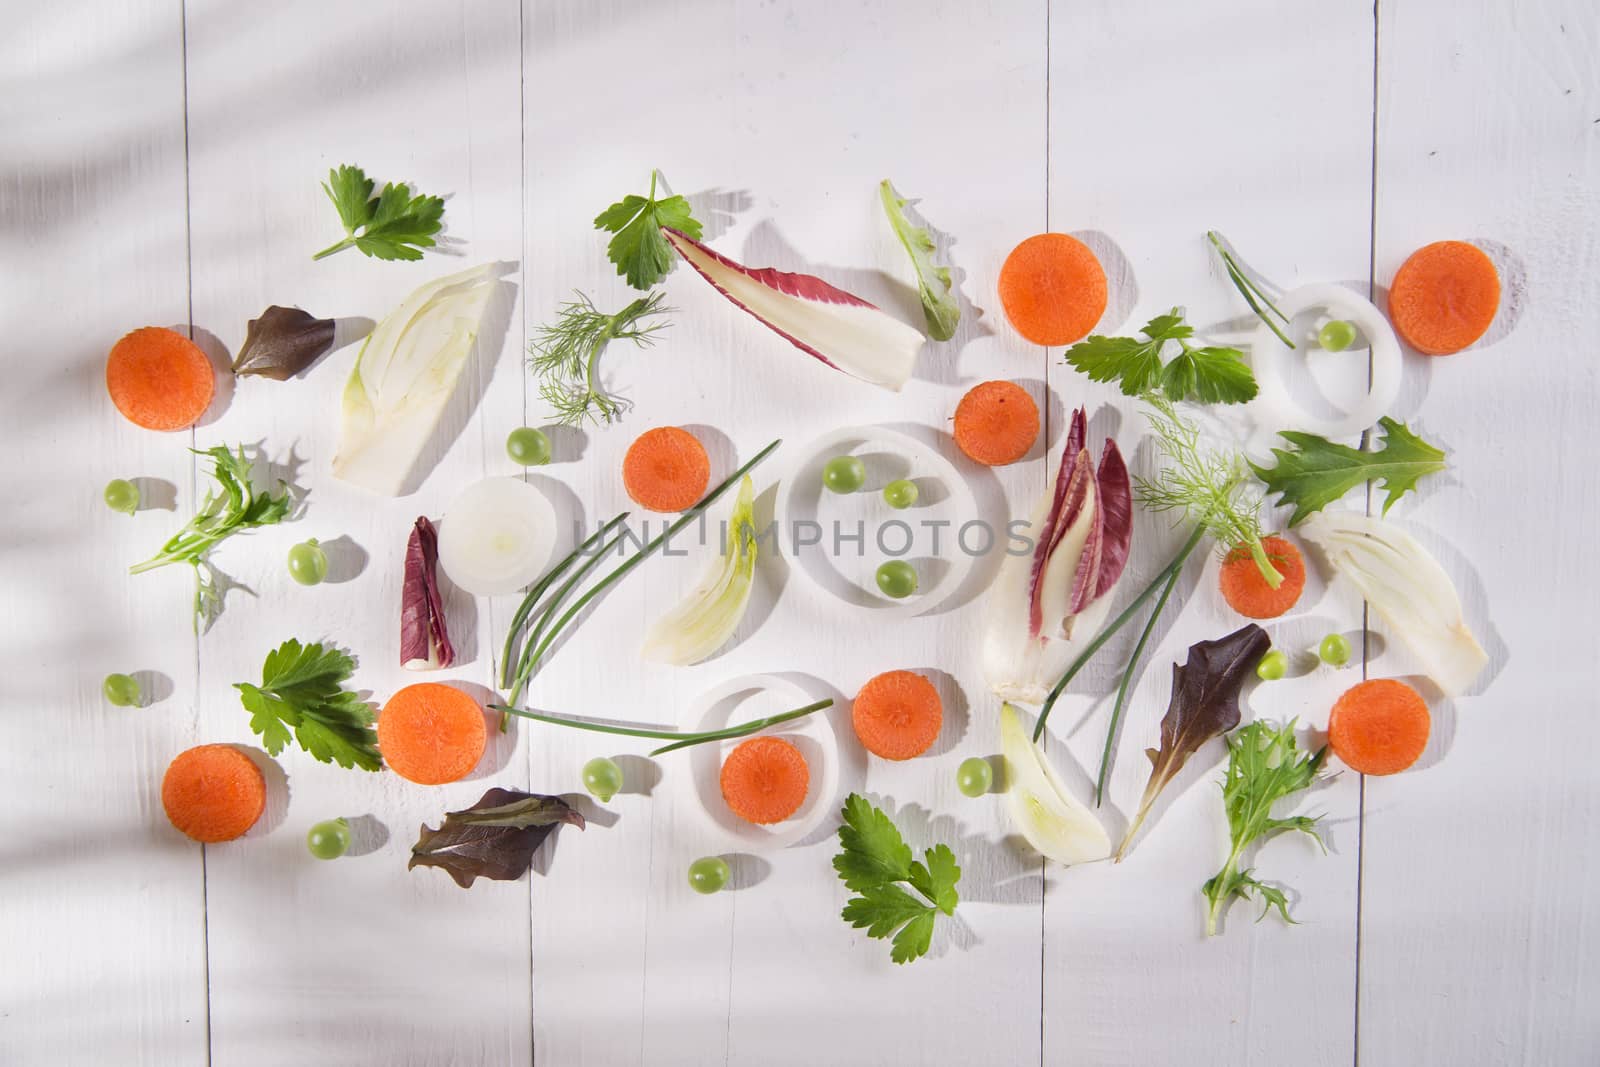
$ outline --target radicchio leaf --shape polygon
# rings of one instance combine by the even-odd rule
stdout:
[[[437,531],[426,516],[417,519],[408,541],[405,559],[400,627],[400,657],[403,668],[414,670],[447,668],[455,662],[455,653],[449,638],[436,576],[437,554]]]
[[[1078,519],[1086,498],[1091,475],[1090,460],[1085,449],[1086,433],[1086,411],[1080,407],[1073,415],[1055,483],[1051,504],[1033,554],[1028,581],[1029,636],[1040,638],[1043,631],[1042,604],[1044,583],[1049,563],[1066,532]]]
[[[1271,644],[1266,632],[1253,622],[1217,640],[1199,642],[1191,646],[1185,664],[1174,665],[1172,691],[1168,709],[1161,723],[1160,749],[1145,750],[1153,766],[1138,810],[1115,856],[1121,859],[1159,794],[1201,746],[1237,726],[1241,717],[1238,699],[1242,686]]]
[[[567,822],[582,830],[586,826],[583,816],[560,798],[491,787],[478,802],[465,810],[447,813],[437,831],[424,825],[407,867],[432,866],[445,870],[461,888],[469,888],[478,876],[496,880],[515,880],[529,869],[534,853],[557,826]]]
[[[332,346],[335,335],[335,319],[319,319],[300,309],[271,305],[258,318],[248,321],[246,338],[233,364],[234,373],[239,376],[253,375],[283,381],[306,369]]]
[[[1096,477],[1097,485],[1097,507],[1102,516],[1104,535],[1100,550],[1099,574],[1093,600],[1108,593],[1122,574],[1129,556],[1133,523],[1132,498],[1129,472],[1114,440],[1108,438],[1105,443]]]

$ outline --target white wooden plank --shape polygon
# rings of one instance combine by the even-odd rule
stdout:
[[[187,329],[181,22],[173,4],[149,2],[91,10],[91,5],[6,6],[0,80],[0,128],[7,130],[0,180],[0,318],[6,323],[4,415],[11,513],[0,564],[7,605],[0,633],[12,663],[0,685],[9,735],[0,752],[7,799],[0,817],[0,945],[0,1060],[10,1064],[204,1064],[206,1017],[201,853],[167,824],[159,798],[167,761],[196,740],[194,641],[188,614],[191,577],[185,568],[130,578],[125,568],[150,555],[181,521],[159,506],[128,517],[103,507],[100,488],[112,477],[142,478],[152,500],[189,499],[191,434],[142,431],[118,415],[104,392],[105,355],[122,333],[147,324]],[[101,695],[101,679],[109,672],[137,673],[155,702],[140,708],[112,708]],[[67,1021],[64,1004],[96,1005]]]
[[[1114,295],[1103,330],[1131,333],[1152,316],[1179,304],[1199,328],[1255,323],[1212,256],[1204,231],[1220,229],[1261,274],[1285,287],[1312,282],[1365,280],[1368,258],[1373,28],[1370,7],[1354,3],[1283,6],[1261,2],[1218,8],[1109,4],[1051,6],[1051,227],[1106,245]],[[1216,787],[1224,746],[1214,741],[1170,787],[1125,863],[1051,872],[1045,903],[1045,1059],[1111,1063],[1348,1063],[1353,1053],[1357,781],[1349,774],[1319,790],[1308,806],[1327,815],[1331,853],[1324,858],[1309,841],[1279,840],[1262,848],[1260,874],[1292,888],[1298,927],[1270,919],[1256,926],[1252,906],[1234,904],[1220,936],[1206,940],[1201,886],[1227,855],[1227,829]],[[1170,669],[1195,641],[1221,636],[1246,622],[1219,601],[1215,562],[1192,561],[1175,610],[1156,632],[1125,715],[1103,815],[1115,841],[1137,806],[1170,692]],[[1096,773],[1117,683],[1137,628],[1113,641],[1050,722],[1069,752],[1052,754],[1088,788]],[[1049,380],[1067,409],[1088,404],[1094,437],[1115,433],[1137,474],[1157,466],[1138,405],[1079,376],[1053,353]],[[1248,716],[1321,723],[1331,699],[1353,678],[1318,673],[1247,690]],[[1266,626],[1280,646],[1313,644],[1327,630],[1359,628],[1360,603],[1324,593],[1313,581],[1290,617]],[[1184,537],[1162,516],[1141,516],[1122,597],[1131,597],[1165,564]]]
[[[661,166],[675,191],[692,194],[702,218],[733,209],[732,223],[713,222],[714,246],[750,264],[811,271],[919,322],[907,268],[877,205],[876,181],[891,176],[955,242],[954,257],[975,300],[1015,237],[1043,224],[1043,12],[1033,4],[934,5],[910,20],[846,4],[538,5],[528,8],[529,318],[536,322],[576,285],[610,308],[628,299],[588,221],[614,198],[643,190],[651,166]],[[959,798],[953,768],[966,755],[993,751],[993,737],[970,724],[954,710],[936,754],[896,768],[872,762],[864,786],[899,813],[919,846],[949,839],[964,863],[962,928],[939,936],[934,959],[896,970],[884,945],[850,931],[837,916],[846,897],[831,870],[832,839],[736,862],[740,890],[697,899],[684,882],[689,860],[717,849],[671,791],[689,772],[684,753],[662,757],[653,797],[618,797],[616,825],[565,839],[535,892],[535,1019],[538,1057],[560,1063],[812,1063],[824,1048],[848,1063],[921,1061],[945,1055],[983,1062],[1024,1062],[1038,1058],[1038,875],[998,845],[1005,828],[999,806]],[[551,468],[582,500],[591,520],[626,506],[617,474],[623,450],[640,430],[663,423],[709,426],[744,458],[777,435],[786,445],[755,477],[765,489],[809,438],[849,423],[906,422],[944,428],[964,387],[992,376],[1040,381],[1042,356],[973,314],[956,343],[928,347],[919,376],[895,397],[826,371],[730,307],[696,277],[681,270],[666,282],[675,324],[647,354],[617,347],[608,365],[637,405],[620,427],[589,431],[583,466]],[[885,624],[817,593],[802,575],[770,557],[757,569],[781,591],[768,619],[730,651],[696,668],[675,671],[637,663],[644,622],[673,604],[697,576],[702,559],[655,559],[594,614],[533,687],[536,703],[566,711],[672,722],[697,692],[747,670],[802,671],[851,695],[873,673],[901,666],[945,671],[973,702],[981,687],[973,638],[980,604],[911,623]],[[572,789],[588,756],[644,749],[539,727],[529,740],[538,788]],[[1030,500],[1044,480],[1036,459],[993,476],[967,468],[989,502]],[[885,1025],[884,998],[915,1006],[915,1022]],[[972,989],[985,989],[984,1026],[972,1025]],[[927,811],[948,812],[929,830]]]
[[[1467,696],[1434,708],[1439,758],[1425,770],[1367,782],[1362,890],[1360,1051],[1362,1063],[1471,1062],[1573,1064],[1593,1062],[1600,1031],[1590,1006],[1600,989],[1593,886],[1600,792],[1588,757],[1600,737],[1592,709],[1600,674],[1588,614],[1598,575],[1587,535],[1596,520],[1597,474],[1584,457],[1599,393],[1587,342],[1600,327],[1594,292],[1600,224],[1600,170],[1593,147],[1600,118],[1600,81],[1592,57],[1599,42],[1592,4],[1571,2],[1519,7],[1425,3],[1381,6],[1376,275],[1385,285],[1409,253],[1430,241],[1453,238],[1483,243],[1502,263],[1501,313],[1484,342],[1461,354],[1428,361],[1405,398],[1426,434],[1450,450],[1451,476],[1433,485],[1401,516],[1450,571],[1493,663]]]
[[[299,305],[323,317],[380,319],[418,284],[480,262],[520,260],[521,180],[519,12],[504,5],[414,3],[384,12],[307,3],[248,8],[193,3],[188,14],[196,317],[236,352],[247,321],[271,303]],[[481,882],[464,892],[438,870],[404,870],[420,825],[473,802],[490,784],[523,785],[512,739],[495,739],[478,775],[437,789],[318,763],[293,747],[277,760],[287,777],[288,807],[251,841],[211,852],[208,872],[214,1060],[277,1065],[297,1059],[417,1063],[530,1061],[526,884]],[[338,348],[297,381],[243,380],[225,419],[204,440],[263,441],[276,460],[298,455],[297,481],[310,491],[304,517],[219,553],[219,561],[258,596],[236,596],[200,648],[207,739],[254,742],[231,683],[256,676],[266,652],[290,636],[337,641],[360,658],[356,682],[380,703],[401,686],[430,678],[400,669],[397,642],[403,549],[416,515],[438,516],[457,491],[487,473],[513,473],[502,451],[491,454],[482,428],[490,411],[521,410],[520,315],[509,292],[492,307],[431,459],[438,463],[413,494],[382,499],[331,478],[340,392],[359,346]],[[314,264],[310,255],[339,236],[337,217],[318,185],[331,166],[359,164],[377,181],[409,181],[422,192],[445,194],[449,250],[414,263],[383,263],[350,250]],[[493,633],[489,609],[462,598],[449,602],[450,620],[464,659],[445,677],[482,686],[490,682]],[[371,817],[384,840],[374,851],[326,864],[310,858],[303,839],[312,823],[339,815]],[[306,590],[290,582],[283,563],[289,546],[312,535],[330,544],[334,580]]]

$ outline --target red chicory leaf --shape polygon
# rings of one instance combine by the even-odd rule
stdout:
[[[1133,521],[1131,486],[1128,469],[1114,440],[1108,438],[1105,443],[1096,477],[1097,485],[1097,506],[1102,514],[1104,533],[1100,554],[1098,579],[1093,599],[1106,594],[1119,579],[1129,558]]]
[[[424,516],[417,519],[407,544],[402,591],[400,654],[402,666],[412,670],[447,668],[455,662],[455,653],[449,638],[436,576],[437,556],[437,534],[430,520]]]

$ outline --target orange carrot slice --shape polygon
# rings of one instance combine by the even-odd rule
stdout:
[[[434,785],[457,781],[472,771],[480,761],[486,745],[485,712],[478,702],[459,689],[440,683],[421,683],[408,686],[393,695],[381,711],[377,726],[378,746],[390,768],[402,777],[417,784]]]
[[[170,431],[187,428],[197,421],[209,406],[215,393],[215,372],[207,355],[191,340],[169,329],[147,326],[130,332],[115,344],[107,357],[106,388],[116,408],[130,421],[146,429]]]
[[[1088,334],[1104,315],[1108,300],[1107,280],[1103,266],[1088,246],[1066,234],[1046,233],[1028,238],[1014,248],[1002,266],[997,287],[1008,320],[1023,337],[1036,344],[1054,346],[1074,343]]]
[[[657,512],[680,512],[692,506],[704,495],[709,482],[710,464],[706,451],[699,441],[686,430],[672,426],[652,429],[642,434],[630,445],[623,462],[624,487],[631,499],[646,509]]]
[[[1471,345],[1486,333],[1497,312],[1500,298],[1500,281],[1492,260],[1478,247],[1462,241],[1441,241],[1424,246],[1410,256],[1397,272],[1391,284],[1388,301],[1389,316],[1397,332],[1412,348],[1429,355],[1453,354]]]
[[[894,670],[877,675],[864,685],[853,702],[852,721],[857,737],[869,752],[889,760],[910,759],[927,751],[938,737],[942,724],[942,703],[935,687],[922,675],[906,670]]]
[[[236,839],[248,831],[263,814],[266,800],[266,783],[261,771],[247,755],[227,744],[208,744],[188,749],[170,763],[162,782],[162,801],[166,814],[173,826],[194,840],[206,843],[216,843]]]
[[[1350,768],[1362,774],[1385,775],[1402,771],[1414,764],[1426,747],[1431,729],[1431,718],[1426,702],[1412,687],[1393,679],[1374,679],[1357,684],[1341,696],[1331,710],[1328,723],[1329,743],[1336,755]]]
[[[1299,599],[1305,584],[1304,561],[1299,551],[1291,542],[1275,535],[1262,538],[1262,545],[1270,561],[1284,579],[1276,590],[1269,586],[1246,546],[1237,546],[1228,554],[1220,570],[1219,581],[1222,594],[1228,605],[1243,616],[1254,619],[1275,618],[1290,610]]]
[[[721,769],[720,786],[723,797],[730,810],[742,819],[755,824],[768,824],[780,822],[792,816],[804,802],[809,788],[809,768],[801,752],[793,743],[778,737],[763,736],[744,741],[729,753]]]
[[[1040,427],[1040,417],[1036,403],[1024,389],[1010,381],[996,380],[981,383],[967,392],[957,406],[954,418],[954,434],[957,444],[968,457],[981,464],[996,466],[1012,463],[1024,457],[1037,439]]]

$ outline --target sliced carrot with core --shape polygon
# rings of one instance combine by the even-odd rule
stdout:
[[[236,839],[248,831],[262,815],[266,801],[266,783],[261,771],[247,755],[227,744],[208,744],[191,748],[178,755],[167,768],[162,785],[162,802],[167,816],[174,827],[196,841],[214,843]]]
[[[106,388],[116,408],[130,421],[146,429],[169,431],[183,429],[198,421],[210,404],[215,392],[215,373],[209,358],[192,340],[172,330],[154,326],[134,330],[119,340],[109,352],[106,367]]]
[[[408,686],[393,695],[381,711],[377,726],[378,746],[389,767],[403,778],[419,784],[432,785],[457,781],[472,771],[480,761],[486,745],[486,725],[484,709],[471,696],[451,686],[439,683],[421,683]]]
[[[1023,337],[1036,344],[1054,346],[1074,343],[1088,334],[1104,315],[1108,300],[1108,285],[1103,266],[1087,245],[1064,233],[1045,233],[1028,238],[1013,249],[1002,266],[998,283],[999,295],[1008,320]]]
[[[889,760],[906,760],[922,754],[930,748],[939,735],[942,724],[942,703],[934,685],[920,674],[905,670],[894,670],[877,675],[864,685],[853,702],[852,721],[857,738],[869,752]]]
[[[789,818],[802,806],[809,788],[809,768],[800,750],[792,743],[779,737],[761,736],[742,742],[725,758],[720,775],[720,788],[725,801],[732,812],[746,821],[757,824],[777,823]]]
[[[1385,775],[1403,771],[1415,763],[1427,746],[1431,728],[1431,717],[1425,700],[1409,685],[1394,679],[1375,679],[1362,682],[1345,692],[1332,707],[1328,723],[1329,743],[1335,754],[1350,768],[1362,774]]]
[[[1483,336],[1496,315],[1500,299],[1500,281],[1494,264],[1480,248],[1462,241],[1441,241],[1424,246],[1407,259],[1392,280],[1388,301],[1390,319],[1397,332],[1412,348],[1429,355],[1451,354],[1466,348]]]
[[[706,491],[710,476],[709,458],[702,444],[686,430],[672,426],[652,429],[642,434],[630,445],[623,462],[623,479],[628,496],[642,507],[655,512],[677,512],[685,510],[697,503]]]
[[[957,406],[954,418],[954,434],[957,444],[968,457],[981,464],[995,466],[1013,463],[1025,456],[1037,438],[1041,426],[1038,408],[1032,397],[1021,387],[1009,381],[997,380],[980,383],[967,392]]]
[[[1218,578],[1222,594],[1228,605],[1243,616],[1254,619],[1275,618],[1290,610],[1299,599],[1305,585],[1305,571],[1303,559],[1299,551],[1291,542],[1275,535],[1262,538],[1262,546],[1273,566],[1283,578],[1278,588],[1273,589],[1262,574],[1247,546],[1239,545],[1227,554]]]

